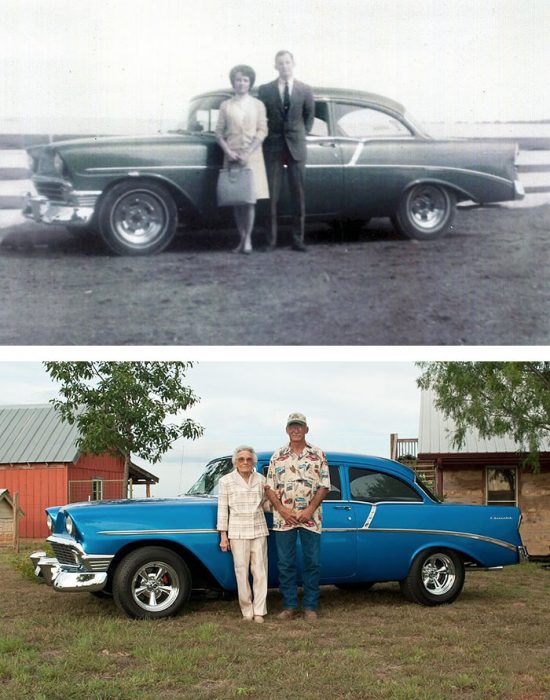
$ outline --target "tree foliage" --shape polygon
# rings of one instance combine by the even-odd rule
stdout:
[[[456,447],[463,446],[467,429],[474,428],[484,437],[511,435],[523,450],[529,453],[528,460],[536,469],[542,440],[549,435],[550,427],[550,362],[421,362],[416,364],[423,370],[417,384],[424,389],[431,388],[435,394],[435,405],[446,418],[451,418],[457,427],[452,439]]]
[[[187,370],[194,365],[190,362],[120,362],[97,361],[93,362],[44,362],[45,367],[51,378],[60,383],[59,398],[51,401],[66,422],[77,425],[79,432],[78,447],[82,452],[96,454],[107,452],[123,456],[125,460],[125,484],[127,482],[131,453],[153,463],[157,463],[175,440],[181,437],[195,439],[202,435],[204,429],[191,419],[177,420],[177,415],[195,405],[199,400],[190,388],[183,384]]]

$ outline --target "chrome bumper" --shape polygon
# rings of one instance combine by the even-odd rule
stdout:
[[[520,200],[524,198],[525,196],[525,191],[524,187],[522,183],[518,178],[514,182],[514,192],[515,198],[516,200]]]
[[[81,591],[94,592],[100,591],[105,587],[107,580],[107,572],[93,572],[63,569],[59,561],[55,558],[47,556],[45,552],[41,551],[37,551],[30,555],[31,562],[35,568],[35,575],[56,590],[62,592],[83,592]]]
[[[93,215],[95,207],[90,205],[82,206],[76,202],[54,202],[43,196],[26,193],[22,212],[24,216],[39,223],[52,224],[63,224],[80,225],[84,226],[90,223]]]
[[[522,546],[518,547],[519,564],[521,564],[528,563],[529,559],[528,552],[526,548],[527,547]]]

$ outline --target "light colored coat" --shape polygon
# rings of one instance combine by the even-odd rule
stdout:
[[[265,105],[259,100],[248,95],[244,102],[234,97],[224,101],[220,106],[218,121],[216,127],[216,134],[222,137],[230,148],[238,153],[247,150],[255,136],[262,144],[267,135],[267,122]],[[248,165],[253,172],[257,200],[269,198],[269,192],[262,147],[258,146],[249,158]],[[228,166],[227,157],[224,156],[224,167]]]

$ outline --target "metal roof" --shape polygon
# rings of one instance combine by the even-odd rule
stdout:
[[[460,448],[456,448],[452,442],[455,427],[455,423],[450,419],[445,419],[442,413],[435,408],[434,401],[434,395],[431,390],[421,391],[418,454],[456,454],[479,453],[511,453],[522,451],[522,446],[514,440],[512,436],[508,435],[502,437],[482,438],[476,430],[470,429],[466,432],[464,445]],[[542,444],[542,451],[550,451],[550,439],[545,439]]]
[[[38,463],[73,462],[77,459],[79,452],[76,446],[78,431],[77,426],[65,423],[51,404],[34,404],[32,405],[0,406],[0,463],[8,464],[29,463]]]

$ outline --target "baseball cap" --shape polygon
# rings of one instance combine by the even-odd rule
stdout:
[[[301,413],[297,412],[292,412],[288,417],[287,422],[287,426],[293,423],[299,423],[297,424],[307,425],[307,421],[305,415]]]

